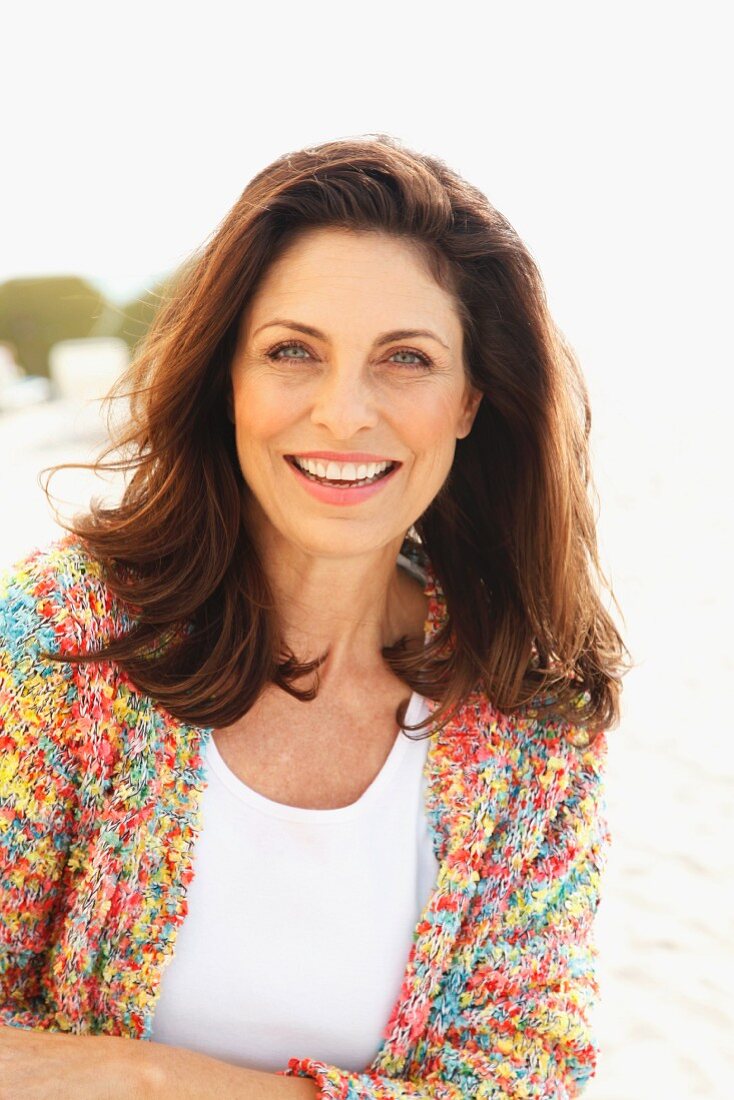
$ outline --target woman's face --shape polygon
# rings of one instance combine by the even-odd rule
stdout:
[[[414,246],[384,233],[315,228],[303,233],[267,271],[244,315],[232,367],[233,407],[237,450],[242,473],[264,522],[283,539],[307,553],[335,557],[366,552],[397,542],[437,495],[451,468],[457,439],[468,435],[481,397],[466,381],[462,360],[462,327],[450,294],[435,282]],[[385,460],[397,464],[387,478],[368,464]],[[312,455],[310,473],[298,470],[293,458]]]

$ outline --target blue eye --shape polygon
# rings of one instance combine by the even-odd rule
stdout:
[[[429,358],[422,353],[409,349],[402,349],[392,354],[395,355],[408,355],[416,357],[419,361],[418,363],[404,363],[405,366],[413,366],[427,368],[431,366],[432,364]]]
[[[301,344],[297,342],[289,342],[285,343],[281,343],[267,353],[267,357],[277,361],[279,357],[277,353],[290,348],[295,348],[305,352],[308,354],[307,349]],[[296,357],[297,358],[303,358],[300,356]],[[289,356],[288,358],[294,358]]]

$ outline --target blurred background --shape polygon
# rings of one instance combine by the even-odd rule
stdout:
[[[543,274],[552,311],[580,358],[591,393],[601,559],[625,618],[618,620],[637,665],[625,680],[623,724],[610,734],[608,801],[613,840],[597,924],[602,999],[595,1018],[603,1053],[587,1100],[728,1099],[732,1086],[732,843],[734,768],[728,695],[732,672],[732,516],[730,440],[732,185],[729,157],[731,118],[730,40],[723,30],[724,4],[586,3],[298,5],[240,11],[223,3],[38,4],[31,1],[4,13],[2,167],[0,214],[0,556],[3,566],[60,533],[37,481],[42,468],[57,462],[87,462],[105,441],[99,399],[124,369],[180,265],[209,237],[252,176],[279,154],[319,141],[382,131],[441,158],[482,189],[525,239]],[[52,481],[56,502],[66,515],[120,488],[73,468]]]

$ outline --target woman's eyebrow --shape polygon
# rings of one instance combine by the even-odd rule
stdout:
[[[396,340],[418,337],[425,337],[434,340],[443,346],[446,350],[450,350],[447,344],[432,331],[420,329],[398,329],[383,333],[375,339],[375,344],[380,345]],[[253,334],[253,337],[267,327],[280,326],[289,327],[330,344],[329,337],[316,328],[290,319],[277,319],[258,327]]]

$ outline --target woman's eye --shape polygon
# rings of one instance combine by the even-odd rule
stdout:
[[[401,365],[412,366],[427,368],[432,365],[431,361],[427,356],[422,353],[408,349],[402,349],[392,354],[394,356],[412,356],[414,360],[417,358],[418,362],[405,362]]]
[[[267,353],[267,357],[277,361],[280,359],[279,352],[294,349],[297,351],[303,352],[308,355],[307,349],[301,344],[293,342],[278,345],[272,349]],[[299,355],[295,356],[286,356],[281,358],[289,358],[300,359],[304,356]]]

